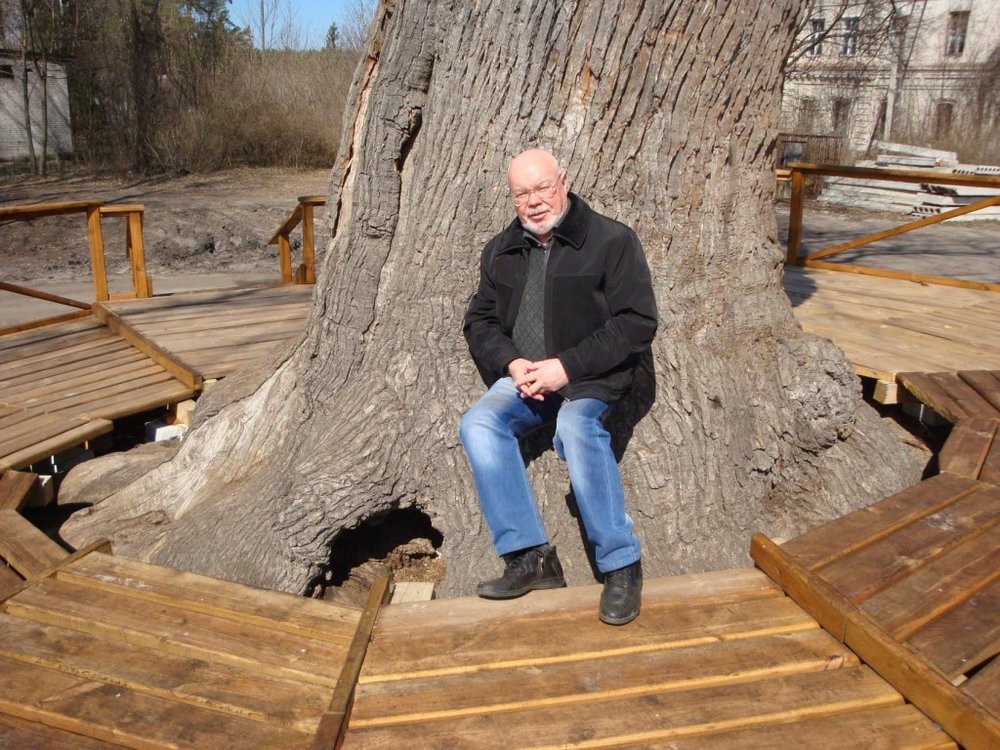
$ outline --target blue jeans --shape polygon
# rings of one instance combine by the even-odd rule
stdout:
[[[641,556],[640,544],[632,530],[632,520],[627,514],[618,466],[611,448],[610,435],[602,423],[610,405],[598,399],[584,398],[567,401],[556,395],[550,395],[543,401],[521,398],[509,376],[497,381],[488,391],[461,419],[460,436],[469,460],[483,514],[491,530],[496,552],[501,555],[545,543],[548,539],[519,448],[519,438],[554,419],[556,424],[554,446],[557,456],[566,461],[571,485],[586,533],[594,549],[598,570],[606,572],[637,562]]]

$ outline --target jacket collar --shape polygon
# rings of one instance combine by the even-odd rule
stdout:
[[[560,224],[553,231],[553,236],[558,237],[563,244],[579,249],[585,240],[589,226],[592,210],[586,202],[575,193],[569,192],[570,208]],[[506,252],[523,248],[525,244],[522,226],[516,217],[504,231],[500,252]]]

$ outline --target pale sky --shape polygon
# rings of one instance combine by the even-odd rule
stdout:
[[[325,44],[326,35],[331,23],[335,23],[342,32],[350,22],[351,11],[358,6],[360,0],[279,0],[282,15],[290,16],[303,46],[312,48],[321,47]],[[254,26],[253,20],[259,14],[260,0],[233,0],[230,11],[230,17],[239,27]],[[274,0],[265,0],[265,4],[269,4]]]

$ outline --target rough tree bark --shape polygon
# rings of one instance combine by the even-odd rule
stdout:
[[[476,281],[480,245],[512,217],[504,176],[507,161],[525,146],[548,146],[568,169],[572,185],[591,205],[636,227],[648,253],[662,318],[655,346],[655,404],[633,400],[620,427],[626,491],[651,575],[746,564],[749,535],[757,530],[786,537],[913,482],[917,468],[861,398],[857,378],[831,343],[802,334],[780,285],[782,262],[772,210],[773,157],[782,63],[789,48],[799,3],[675,2],[491,0],[476,3],[387,0],[379,9],[367,57],[359,67],[328,197],[334,219],[307,329],[301,339],[264,366],[232,378],[204,397],[196,427],[177,455],[70,521],[62,532],[74,545],[106,534],[120,554],[289,591],[304,592],[322,573],[337,534],[398,507],[419,506],[444,535],[445,593],[468,593],[476,579],[497,569],[457,435],[458,416],[484,390],[460,336],[461,318]],[[549,450],[531,462],[543,512],[572,584],[594,580],[568,505],[565,469]]]

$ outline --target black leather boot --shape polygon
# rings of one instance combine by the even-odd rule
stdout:
[[[601,621],[613,625],[623,625],[633,620],[639,614],[641,603],[642,577],[641,560],[632,564],[606,573],[600,604],[599,617]]]
[[[547,544],[504,555],[506,566],[502,577],[478,583],[477,592],[480,597],[492,599],[504,599],[520,597],[532,590],[561,588],[566,586],[562,568],[554,547]]]

